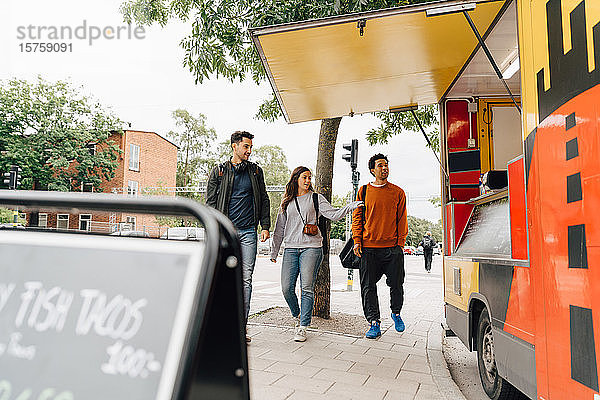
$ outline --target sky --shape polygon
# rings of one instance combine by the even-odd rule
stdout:
[[[245,130],[254,134],[253,147],[269,144],[280,146],[286,155],[289,169],[304,165],[315,170],[320,121],[288,124],[282,119],[273,123],[257,120],[254,116],[263,100],[270,97],[271,89],[268,82],[256,86],[251,80],[240,83],[212,78],[196,86],[193,74],[183,66],[184,52],[178,43],[189,34],[189,24],[173,21],[163,28],[159,26],[145,27],[135,35],[135,25],[130,32],[126,30],[119,10],[120,0],[3,0],[0,6],[0,79],[22,79],[34,81],[38,75],[49,81],[67,80],[103,105],[112,109],[117,116],[137,130],[152,131],[164,136],[176,127],[170,113],[181,107],[193,114],[203,113],[206,117],[208,126],[216,130],[219,141],[226,140],[234,130]],[[344,195],[352,190],[350,165],[342,157],[342,144],[357,138],[359,142],[358,168],[362,184],[369,182],[371,177],[366,166],[370,156],[379,152],[388,155],[390,168],[389,181],[403,188],[408,196],[408,214],[436,222],[441,218],[439,208],[433,207],[427,199],[440,194],[439,168],[435,156],[425,145],[422,134],[405,132],[394,137],[385,145],[370,146],[365,139],[366,133],[380,124],[372,115],[343,117],[339,130],[334,163],[333,194]],[[27,42],[71,43],[70,51],[49,53],[23,51]],[[68,26],[79,36],[86,32],[84,39],[48,39],[52,27]],[[120,34],[121,38],[89,40],[98,30],[109,29],[109,36]],[[43,40],[38,39],[38,27],[42,27]]]

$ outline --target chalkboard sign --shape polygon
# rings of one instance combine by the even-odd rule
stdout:
[[[0,230],[0,400],[192,400],[249,400],[248,366],[244,318],[240,243],[234,227],[223,214],[188,199],[151,197],[139,198],[101,194],[0,190],[0,206],[32,210],[51,209],[74,213],[89,210],[193,217],[203,225],[205,233],[204,241],[178,241],[51,231],[40,231],[30,227],[17,230]]]
[[[511,258],[510,224],[509,207],[508,198],[504,198],[475,206],[470,219],[455,254],[458,256],[475,257],[490,257]]]
[[[188,324],[193,316],[193,304],[198,280],[201,275],[202,244],[197,242],[177,242],[114,237],[94,237],[54,233],[0,232],[0,361],[0,399],[88,400],[149,399],[171,399],[182,357]]]

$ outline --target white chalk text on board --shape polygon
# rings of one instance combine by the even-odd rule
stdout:
[[[13,393],[12,384],[6,380],[0,380],[0,400],[69,400],[73,400],[74,398],[72,393],[68,391],[58,391],[53,388],[48,388],[41,390],[39,394],[36,396],[32,389],[26,389],[19,393]]]
[[[111,297],[99,290],[90,288],[80,290],[78,294],[57,286],[46,288],[40,281],[26,281],[21,289],[14,283],[0,283],[0,315],[9,301],[19,301],[13,325],[17,329],[31,329],[41,333],[51,331],[62,333],[70,317],[74,322],[75,335],[82,336],[93,334],[117,340],[106,348],[107,357],[106,362],[98,366],[103,373],[110,375],[124,375],[134,378],[147,378],[149,374],[161,371],[162,365],[152,352],[129,345],[127,341],[135,337],[143,323],[143,310],[148,302],[145,298],[133,300],[119,294]],[[23,336],[21,332],[15,331],[5,338],[0,336],[0,357],[12,357],[25,360],[33,360],[36,355],[36,345],[32,343],[23,343]],[[38,399],[55,400],[65,400],[72,399],[72,395],[68,392],[59,393],[51,388],[39,395]],[[0,381],[0,400],[12,399],[10,383],[6,381]],[[21,400],[36,399],[28,388],[15,398]]]

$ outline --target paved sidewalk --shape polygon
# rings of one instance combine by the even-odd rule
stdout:
[[[422,259],[407,259],[406,265],[405,298],[402,316],[407,328],[403,333],[396,332],[389,315],[389,291],[383,279],[378,286],[382,319],[383,336],[376,340],[309,329],[307,342],[299,343],[292,341],[293,331],[291,318],[289,327],[279,327],[249,323],[248,333],[253,339],[248,348],[249,358],[251,396],[252,400],[303,399],[365,399],[374,400],[411,399],[459,399],[464,398],[450,377],[441,349],[442,330],[440,325],[442,317],[441,258],[436,257],[431,275],[421,271]],[[345,286],[345,272],[340,266],[332,265],[331,310],[353,314],[362,314],[358,277],[353,292],[338,289],[341,281]],[[277,305],[286,306],[283,298],[273,290],[262,291],[256,290],[253,294],[253,312]],[[263,283],[270,276],[263,269]],[[257,309],[257,303],[264,306]]]

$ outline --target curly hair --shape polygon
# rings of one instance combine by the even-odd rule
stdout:
[[[369,159],[368,164],[369,171],[372,175],[374,174],[370,171],[375,168],[375,162],[378,160],[383,159],[387,162],[389,162],[387,157],[384,155],[380,153],[378,153],[374,155]]]

